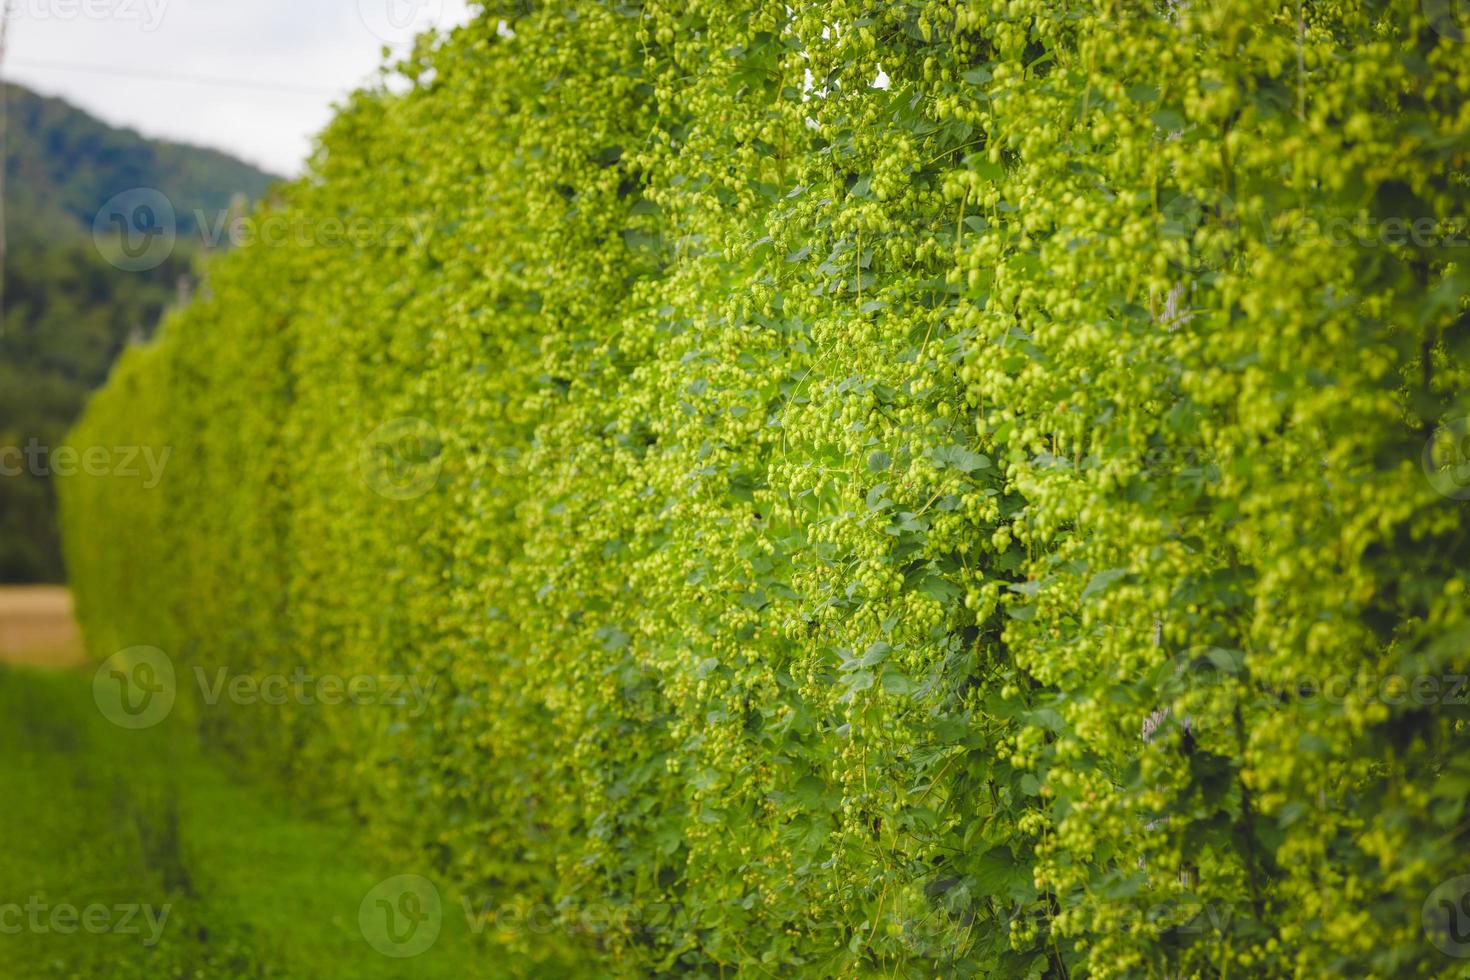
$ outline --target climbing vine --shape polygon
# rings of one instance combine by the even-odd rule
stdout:
[[[1382,677],[1448,684],[1470,661],[1468,502],[1436,490],[1435,430],[1470,409],[1467,238],[1470,58],[1453,25],[1416,2],[1013,0],[486,3],[474,23],[424,44],[338,113],[304,177],[269,205],[311,222],[402,221],[426,233],[374,241],[246,245],[210,266],[210,289],[125,359],[72,438],[77,445],[171,445],[173,461],[160,487],[83,476],[62,484],[70,569],[96,653],[147,643],[179,659],[261,674],[313,668],[433,678],[435,697],[423,711],[218,710],[198,719],[222,742],[353,806],[382,841],[503,902],[614,910],[603,929],[570,933],[593,973],[842,976],[1435,975],[1456,969],[1420,913],[1438,882],[1467,870],[1465,699],[1385,696]],[[499,939],[534,963],[543,939]]]

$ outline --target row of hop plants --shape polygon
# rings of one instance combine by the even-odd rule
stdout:
[[[1452,683],[1470,669],[1470,501],[1461,498],[1470,337],[1467,235],[1470,51],[1454,11],[1410,0],[1152,2],[1015,0],[483,2],[469,25],[424,41],[339,110],[303,177],[268,206],[307,229],[338,220],[383,230],[375,239],[254,243],[211,264],[208,290],[123,361],[72,437],[74,444],[171,446],[163,483],[84,475],[62,483],[69,567],[96,655],[146,643],[179,663],[254,674],[410,675],[434,692],[419,706],[232,705],[197,714],[208,737],[319,798],[342,801],[405,867],[513,905],[604,911],[599,929],[486,936],[496,968],[636,975],[961,976],[1450,975],[1465,964],[1470,780],[1464,699],[1389,696],[1379,678]]]

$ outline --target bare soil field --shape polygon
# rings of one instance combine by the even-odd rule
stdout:
[[[65,587],[42,586],[38,587],[0,587],[0,663],[61,668],[84,666],[88,661],[73,614],[72,598]]]

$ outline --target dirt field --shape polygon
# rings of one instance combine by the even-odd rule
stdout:
[[[0,663],[64,668],[82,666],[88,662],[73,615],[71,595],[64,587],[0,587]]]

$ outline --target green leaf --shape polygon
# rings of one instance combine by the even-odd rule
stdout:
[[[1081,593],[1081,599],[1086,600],[1105,591],[1112,585],[1126,576],[1129,571],[1125,568],[1114,568],[1099,572],[1091,577]]]
[[[862,667],[871,667],[881,663],[886,659],[893,649],[886,643],[878,640],[870,646],[857,663]]]
[[[1182,131],[1186,125],[1186,120],[1178,111],[1171,109],[1161,109],[1154,112],[1150,118],[1159,129],[1170,133]]]

